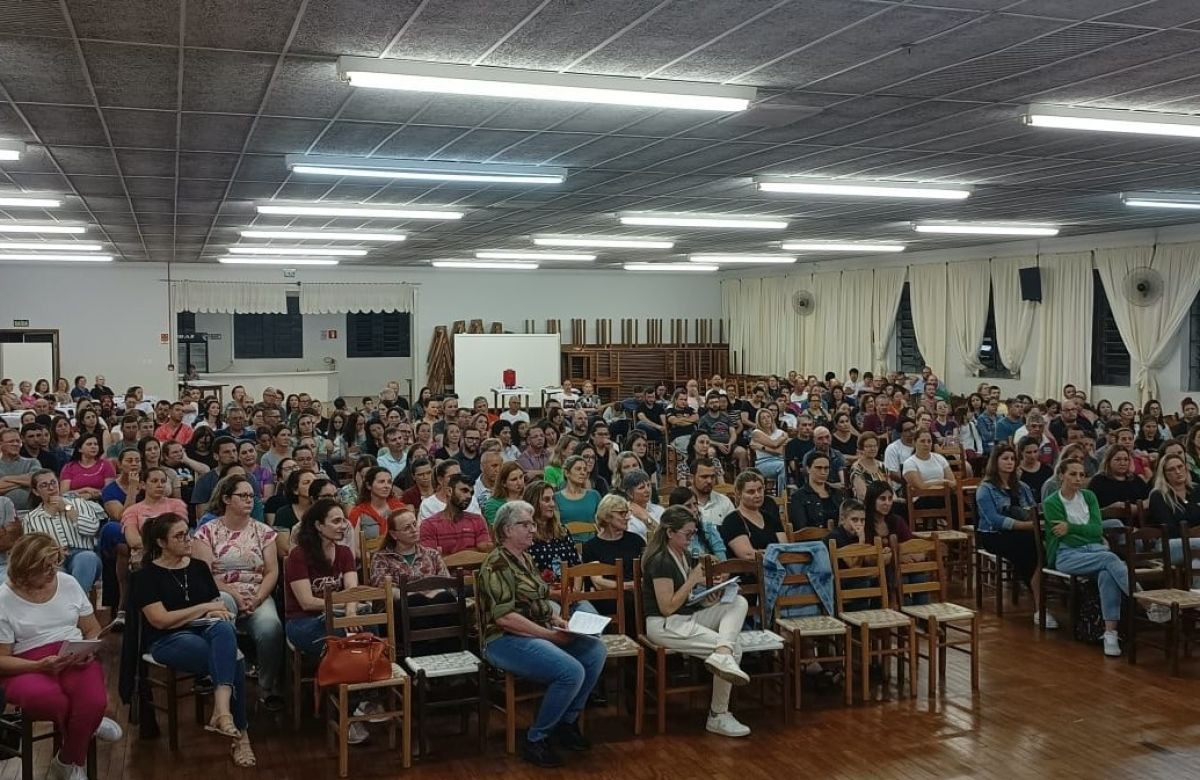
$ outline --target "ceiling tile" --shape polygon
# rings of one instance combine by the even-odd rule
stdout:
[[[177,76],[178,58],[176,49],[88,42],[82,45],[99,106],[172,109],[177,107]]]

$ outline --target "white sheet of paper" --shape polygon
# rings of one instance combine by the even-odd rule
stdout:
[[[67,641],[59,650],[58,655],[63,656],[76,656],[83,657],[97,653],[100,649],[102,644],[100,640],[85,640]]]
[[[581,611],[575,611],[569,620],[567,630],[572,633],[587,635],[600,635],[610,622],[611,618],[593,613]]]

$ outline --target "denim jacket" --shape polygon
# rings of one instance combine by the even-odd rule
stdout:
[[[784,591],[783,580],[789,574],[808,573],[810,589],[820,600],[826,614],[834,614],[834,592],[831,565],[827,546],[821,540],[783,544],[772,544],[767,547],[763,560],[763,586],[764,608],[767,619],[771,619],[776,600],[782,596],[802,595],[807,588],[802,585],[789,586]],[[780,553],[804,552],[813,555],[810,564],[792,564],[785,568],[778,560]],[[785,611],[784,617],[818,614],[817,607],[793,607]]]
[[[728,552],[720,533],[719,526],[711,522],[699,520],[697,532],[692,538],[689,548],[689,553],[698,558],[703,555],[710,554],[720,561],[728,560]]]
[[[1005,530],[1011,530],[1016,521],[1003,513],[1008,508],[1012,503],[1010,494],[990,482],[985,481],[979,485],[976,495],[977,533],[993,533]],[[1027,484],[1020,482],[1021,507],[1031,508],[1035,502],[1031,490]]]
[[[996,426],[998,418],[989,414],[985,411],[977,416],[974,421],[981,441],[983,446],[983,450],[981,454],[989,454],[996,440]]]

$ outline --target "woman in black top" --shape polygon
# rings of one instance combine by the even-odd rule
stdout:
[[[1035,498],[1041,495],[1042,486],[1053,474],[1051,467],[1041,462],[1040,457],[1040,441],[1030,436],[1022,437],[1018,445],[1018,450],[1020,457],[1018,468],[1018,478],[1030,487]]]
[[[735,490],[738,501],[735,510],[724,518],[721,527],[721,535],[731,557],[753,561],[756,551],[765,550],[770,543],[786,543],[787,537],[774,501],[765,502],[765,478],[753,469],[740,473],[735,483]]]
[[[1143,480],[1132,473],[1132,454],[1129,449],[1118,445],[1111,445],[1105,452],[1100,469],[1090,480],[1088,487],[1095,495],[1102,510],[1111,506],[1121,506],[1132,504],[1138,510],[1145,509],[1150,492],[1150,486]]]
[[[130,600],[141,616],[140,645],[159,663],[186,673],[210,678],[214,686],[214,712],[204,729],[233,739],[233,761],[240,767],[254,767],[255,758],[247,733],[244,662],[239,659],[232,614],[223,605],[209,565],[190,556],[191,544],[186,517],[169,514],[150,519],[142,529],[144,549],[142,568],[131,574]]]
[[[633,634],[633,617],[634,561],[642,556],[647,542],[638,534],[628,531],[629,509],[627,500],[619,495],[612,494],[603,496],[598,506],[596,516],[597,534],[582,545],[582,562],[600,562],[610,565],[621,559],[622,565],[627,633]],[[610,615],[615,614],[615,602],[604,600],[593,604],[601,614]],[[614,587],[614,581],[600,577],[595,577],[591,579],[593,587],[601,589]]]
[[[848,460],[855,458],[858,450],[858,435],[852,426],[851,416],[845,412],[839,412],[834,415],[834,428],[832,435],[831,448],[846,456]]]
[[[793,493],[789,501],[789,518],[793,528],[812,527],[827,529],[838,520],[843,497],[842,492],[828,485],[831,461],[828,455],[814,451],[809,457],[806,483]]]
[[[1171,557],[1174,564],[1182,563],[1182,552],[1181,525],[1186,523],[1190,530],[1200,524],[1200,488],[1192,483],[1185,457],[1177,453],[1165,456],[1158,472],[1149,500],[1148,525],[1161,527],[1170,539]],[[1200,539],[1188,540],[1193,550],[1193,558],[1200,557]]]

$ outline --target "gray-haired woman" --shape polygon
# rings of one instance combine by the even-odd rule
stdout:
[[[566,622],[557,616],[549,596],[549,585],[542,579],[527,551],[537,533],[531,504],[514,499],[498,508],[493,529],[497,545],[483,562],[476,583],[483,614],[482,639],[484,657],[491,665],[546,686],[541,705],[522,748],[522,758],[540,767],[562,766],[563,760],[550,745],[548,738],[553,735],[558,745],[576,753],[591,747],[579,730],[578,719],[602,671],[607,651],[599,638],[566,632]]]
[[[652,483],[648,473],[639,469],[634,469],[624,473],[620,487],[623,496],[628,500],[630,516],[628,530],[646,539],[656,529],[665,507],[652,503]]]

